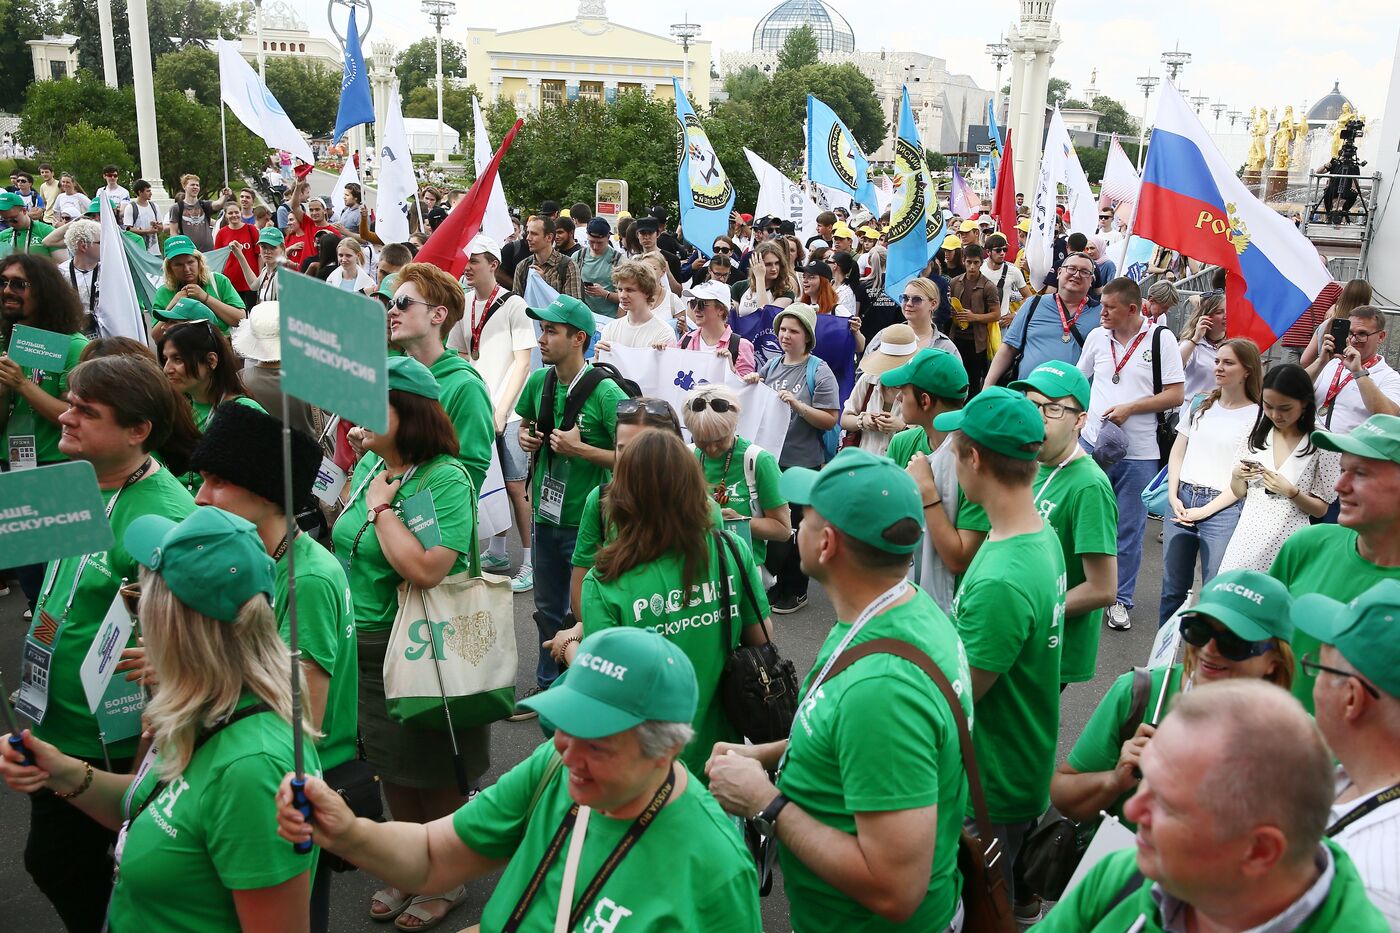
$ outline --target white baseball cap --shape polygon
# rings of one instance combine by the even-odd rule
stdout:
[[[732,295],[728,286],[712,280],[708,280],[683,290],[683,297],[691,299],[716,301],[722,304],[725,308],[729,307],[732,301]]]
[[[495,257],[499,262],[501,259],[501,249],[494,239],[484,234],[478,233],[465,247],[464,252],[469,256],[485,253]]]

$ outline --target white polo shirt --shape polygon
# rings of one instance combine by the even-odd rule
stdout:
[[[478,299],[473,289],[468,288],[465,294],[466,306],[464,317],[448,332],[447,346],[458,351],[473,364],[487,385],[494,409],[498,412],[504,405],[510,413],[507,423],[520,420],[514,410],[518,398],[504,398],[506,376],[514,361],[514,352],[522,350],[531,350],[536,346],[537,337],[533,323],[527,315],[525,300],[511,292],[502,305],[487,319],[481,329],[478,357],[473,358],[470,352],[472,327],[481,322],[487,307],[487,299]]]
[[[1371,413],[1364,403],[1360,389],[1355,379],[1348,379],[1349,372],[1344,372],[1341,377],[1346,383],[1337,396],[1329,427],[1323,407],[1328,393],[1338,369],[1345,364],[1339,357],[1325,365],[1321,371],[1315,383],[1315,396],[1318,409],[1316,421],[1318,428],[1337,433],[1346,433],[1369,418]],[[1380,392],[1392,401],[1400,405],[1400,375],[1382,358],[1370,370],[1371,376]]]
[[[1111,332],[1101,326],[1090,331],[1077,365],[1091,383],[1091,402],[1083,437],[1091,446],[1096,442],[1105,412],[1115,406],[1154,395],[1152,351],[1154,325],[1144,320],[1139,331],[1144,337],[1127,356],[1136,336],[1121,344],[1114,339]],[[1122,426],[1128,440],[1127,459],[1157,461],[1159,457],[1156,435],[1156,413],[1141,413],[1129,417]],[[1184,382],[1184,374],[1177,340],[1169,329],[1162,328],[1160,342],[1162,385],[1166,387]],[[1122,364],[1119,383],[1114,384],[1115,352],[1117,361]]]

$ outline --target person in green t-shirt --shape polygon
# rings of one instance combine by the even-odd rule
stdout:
[[[888,459],[847,447],[822,470],[790,469],[781,476],[781,492],[806,508],[796,536],[803,562],[830,596],[838,620],[818,652],[789,740],[761,745],[716,744],[708,766],[711,791],[730,814],[752,819],[779,853],[793,929],[800,933],[938,931],[947,928],[958,910],[962,880],[957,867],[958,843],[969,794],[958,737],[958,720],[972,718],[972,681],[959,637],[951,622],[929,597],[903,578],[920,538],[923,511],[913,480]],[[876,639],[895,639],[930,658],[959,696],[961,708],[954,712],[935,683],[914,661],[888,653],[875,653],[834,674],[830,669],[844,651]],[[776,788],[764,769],[781,769]]]
[[[221,273],[210,270],[202,253],[198,251],[190,238],[182,235],[168,237],[164,244],[164,280],[151,297],[155,308],[153,314],[159,320],[163,318],[162,312],[174,308],[182,299],[191,299],[205,305],[219,329],[225,334],[246,317],[245,304],[227,277]]]
[[[1060,541],[1067,574],[1066,615],[1061,655],[1060,685],[1094,679],[1103,611],[1116,600],[1117,562],[1117,500],[1106,474],[1078,442],[1091,397],[1089,382],[1075,366],[1052,360],[1037,367],[1023,380],[1011,383],[1010,389],[1024,392],[1044,419],[1046,440],[1037,457],[1040,465],[1031,491],[1040,516],[1051,525]]]
[[[533,546],[535,622],[541,643],[549,641],[561,630],[568,607],[572,557],[585,500],[591,491],[604,484],[613,465],[617,403],[629,395],[618,383],[584,361],[583,354],[596,325],[592,312],[579,300],[565,294],[543,309],[528,309],[529,316],[541,322],[540,351],[545,367],[530,373],[516,406],[521,448],[532,461]],[[547,649],[539,648],[534,693],[546,689],[558,675],[559,667]],[[519,708],[512,721],[532,718],[527,707]],[[553,383],[552,398],[545,399],[546,382]],[[566,412],[578,416],[566,424]]]
[[[83,362],[69,374],[68,409],[59,417],[64,429],[58,448],[64,457],[93,464],[115,541],[108,551],[62,558],[47,565],[25,641],[18,710],[35,724],[35,736],[82,760],[120,773],[131,766],[141,726],[139,717],[121,711],[141,709],[142,689],[122,675],[112,677],[96,715],[89,706],[79,671],[121,586],[138,580],[138,564],[122,543],[126,526],[145,514],[179,520],[195,508],[188,492],[154,456],[168,439],[175,402],[164,374],[146,357],[112,357]],[[110,892],[112,829],[94,823],[51,794],[38,794],[30,798],[30,832],[25,845],[25,866],[69,929],[98,930]]]
[[[489,767],[489,726],[455,729],[455,746],[444,732],[412,729],[389,717],[382,670],[398,608],[397,589],[405,580],[422,589],[434,588],[450,574],[480,572],[477,556],[476,495],[457,455],[459,447],[450,421],[438,402],[440,388],[426,366],[410,356],[390,357],[387,366],[390,412],[388,432],[380,434],[358,425],[350,431],[350,441],[365,451],[349,480],[349,498],[331,533],[335,554],[347,569],[356,625],[359,690],[358,725],[367,758],[381,776],[389,808],[401,821],[426,823],[449,814],[466,800],[458,789],[452,749],[460,754],[468,781],[476,781]],[[390,920],[407,910],[421,923],[435,922],[465,899],[461,888],[415,897],[390,886],[374,893],[369,910],[373,919]],[[414,518],[431,514],[436,517],[436,542],[427,547],[409,525]]]
[[[726,528],[751,544],[754,556],[760,565],[766,560],[768,541],[788,541],[791,537],[791,519],[789,506],[777,487],[781,472],[775,455],[737,435],[741,407],[735,390],[725,385],[702,385],[687,395],[682,415],[691,434],[710,496],[721,509]]]
[[[440,404],[454,425],[459,445],[459,456],[478,495],[483,488],[492,457],[492,448],[496,436],[492,404],[485,382],[468,360],[445,346],[447,334],[463,318],[465,298],[462,288],[449,273],[427,263],[410,263],[400,269],[388,316],[389,332],[392,344],[425,365],[441,387]]]
[[[281,444],[282,424],[275,418],[242,405],[225,405],[192,454],[191,467],[203,479],[195,504],[218,507],[253,523],[265,548],[277,563],[273,603],[282,639],[290,639],[289,578],[294,571],[299,640],[306,686],[303,708],[309,725],[322,734],[315,744],[329,783],[339,788],[334,769],[356,758],[358,672],[353,609],[346,573],[335,557],[308,535],[298,533],[288,547]],[[308,504],[323,455],[319,444],[310,436],[293,428],[291,440],[293,504]],[[317,870],[312,889],[312,932],[327,931],[331,870]]]
[[[934,421],[937,429],[958,432],[953,439],[959,485],[967,499],[985,509],[991,530],[961,581],[952,611],[969,662],[977,717],[973,737],[993,833],[1003,848],[1000,864],[1018,916],[1034,920],[1040,913],[1039,901],[1021,878],[1018,856],[1026,834],[1048,805],[1059,720],[1058,688],[1065,607],[1066,573],[1060,543],[1052,526],[1042,518],[1031,495],[1037,456],[1045,440],[1044,424],[1034,405],[1018,392],[990,386],[961,410],[941,415]]]
[[[1389,928],[1382,914],[1368,899],[1357,870],[1341,847],[1324,836],[1334,792],[1333,760],[1314,722],[1286,692],[1253,679],[1239,679],[1190,691],[1178,699],[1141,757],[1142,782],[1124,811],[1138,825],[1135,850],[1114,853],[1096,865],[1036,926],[1037,933],[1161,933],[1184,930],[1288,930],[1294,933],[1383,933]]]
[[[42,221],[31,219],[26,202],[17,193],[5,191],[0,193],[0,218],[4,219],[6,226],[0,233],[0,251],[11,254],[49,257],[60,261],[66,251],[42,245],[44,239],[54,232],[54,227]]]
[[[292,805],[289,775],[277,797],[278,832],[291,843],[309,840],[399,887],[443,887],[502,871],[481,916],[482,931],[500,931],[514,915],[519,933],[547,933],[555,929],[568,850],[578,844],[577,879],[566,929],[603,931],[703,930],[707,933],[759,933],[761,927],[755,866],[735,827],[677,758],[690,738],[699,695],[694,672],[684,650],[652,631],[622,626],[594,633],[579,643],[574,665],[548,690],[520,701],[535,711],[552,737],[467,805],[415,832],[400,824],[356,820],[343,801],[322,781],[308,777],[306,791],[314,811],[310,824]],[[635,842],[615,860],[607,861],[629,830]]]
[[[1314,430],[1310,440],[1319,449],[1341,453],[1341,474],[1336,485],[1340,509],[1337,525],[1321,524],[1299,529],[1288,538],[1270,568],[1269,574],[1283,582],[1295,598],[1316,593],[1346,603],[1385,579],[1400,580],[1400,417],[1376,414],[1344,435]],[[1307,710],[1312,711],[1314,675],[1300,667],[1293,682],[1293,692]],[[1313,636],[1300,632],[1293,649],[1299,658],[1320,648]]]
[[[319,761],[305,723],[292,720],[292,671],[272,606],[275,568],[253,524],[213,507],[199,509],[178,523],[161,515],[141,515],[121,533],[122,547],[141,564],[140,622],[149,646],[153,678],[160,685],[144,712],[153,744],[138,772],[103,770],[25,732],[36,766],[25,767],[7,742],[4,771],[9,786],[31,793],[45,788],[100,825],[122,829],[116,848],[118,866],[105,926],[114,933],[274,929],[306,914],[315,854],[299,854],[277,840],[271,802],[281,777],[294,765],[294,749],[303,745],[306,774],[319,774]]]
[[[950,611],[956,591],[957,575],[965,571],[986,536],[985,530],[962,529],[956,525],[961,498],[950,434],[934,429],[933,422],[940,414],[961,409],[967,400],[968,378],[959,356],[943,350],[923,348],[915,353],[906,364],[888,371],[881,376],[881,385],[900,389],[902,412],[909,427],[893,436],[886,454],[913,478],[920,493],[927,530],[909,570],[909,578],[927,592],[945,613]]]
[[[1137,671],[1130,671],[1116,679],[1089,719],[1065,763],[1058,766],[1051,783],[1051,802],[1061,814],[1079,822],[1093,821],[1102,809],[1121,817],[1122,805],[1137,787],[1141,756],[1171,700],[1199,686],[1237,678],[1266,680],[1286,690],[1293,684],[1294,658],[1289,643],[1295,631],[1288,619],[1292,598],[1282,583],[1258,571],[1238,570],[1221,573],[1208,584],[1198,603],[1180,617],[1180,630],[1185,649],[1182,663],[1150,670],[1140,686]]]
[[[650,628],[682,647],[695,668],[701,696],[694,721],[695,738],[681,758],[694,774],[700,775],[717,741],[741,742],[743,736],[726,717],[717,692],[728,654],[740,644],[755,645],[767,641],[768,606],[751,552],[743,541],[728,534],[722,543],[709,521],[709,502],[699,465],[681,440],[667,431],[643,431],[618,458],[617,470],[608,488],[609,527],[613,534],[597,553],[595,566],[586,575],[582,589],[580,622],[583,635],[619,625]],[[550,645],[555,656],[570,661],[581,635],[562,632]]]

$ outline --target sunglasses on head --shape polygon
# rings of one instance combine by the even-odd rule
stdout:
[[[716,397],[708,397],[703,396],[693,399],[689,404],[690,410],[694,412],[702,412],[707,406],[718,413],[726,413],[732,410],[736,410],[727,399]]]
[[[639,398],[629,398],[618,400],[616,407],[616,414],[620,417],[636,415],[639,411],[643,411],[650,416],[667,419],[671,422],[675,422],[675,413],[669,403],[660,399],[643,397]]]
[[[1244,639],[1227,629],[1217,627],[1199,615],[1188,615],[1181,618],[1180,627],[1183,640],[1194,647],[1203,648],[1213,640],[1220,655],[1228,660],[1238,662],[1267,653],[1273,646],[1272,639],[1261,641],[1252,641]]]

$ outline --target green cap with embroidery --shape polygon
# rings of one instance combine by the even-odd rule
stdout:
[[[1400,417],[1379,414],[1372,416],[1346,434],[1335,433],[1319,430],[1312,432],[1311,439],[1315,445],[1325,450],[1351,454],[1370,459],[1384,460],[1400,463]]]
[[[909,361],[882,374],[879,381],[881,385],[891,387],[914,386],[939,398],[965,399],[968,393],[969,381],[961,359],[954,354],[935,348],[927,348],[918,350]]]
[[[973,440],[998,453],[1020,460],[1035,460],[1045,437],[1044,423],[1038,410],[1024,395],[1004,387],[994,386],[985,389],[962,409],[941,414],[934,419],[934,429],[944,432],[959,430]]]
[[[1316,594],[1303,595],[1293,603],[1292,620],[1297,629],[1336,649],[1354,669],[1385,693],[1400,698],[1400,639],[1396,636],[1400,627],[1400,582],[1384,579],[1347,604]]]
[[[215,313],[205,304],[195,299],[187,297],[182,299],[170,308],[152,308],[152,316],[158,320],[173,322],[179,322],[207,320],[214,324],[222,326]]]
[[[166,260],[186,255],[192,255],[198,252],[191,238],[181,235],[169,237],[164,244],[164,256]]]
[[[911,520],[921,532],[923,525],[923,509],[917,488],[912,478],[891,460],[854,447],[842,449],[822,470],[792,468],[781,474],[778,490],[789,502],[811,507],[844,534],[880,550],[896,554],[908,554],[916,550],[920,537],[903,520]]]
[[[165,516],[149,515],[138,517],[127,527],[123,537],[124,548],[141,564],[159,574],[172,592],[186,606],[219,621],[234,622],[243,605],[259,594],[272,601],[274,593],[275,565],[253,523],[217,507],[199,507],[178,524]]]
[[[1288,619],[1293,600],[1288,588],[1280,581],[1260,571],[1240,569],[1220,573],[1206,584],[1197,603],[1180,615],[1202,615],[1217,620],[1241,638],[1256,642],[1277,638],[1286,641],[1292,641],[1294,625]]]
[[[1089,409],[1091,395],[1089,382],[1076,365],[1059,361],[1050,361],[1038,365],[1026,378],[1010,383],[1009,389],[1023,392],[1034,390],[1052,400],[1072,397],[1082,411]]]
[[[538,320],[564,324],[591,335],[597,330],[597,323],[591,310],[580,300],[568,295],[559,295],[546,307],[542,309],[527,308],[528,316]]]

